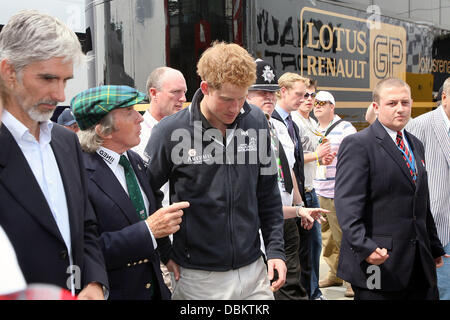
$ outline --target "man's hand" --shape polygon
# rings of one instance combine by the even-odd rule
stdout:
[[[334,153],[330,153],[324,156],[321,160],[321,164],[324,165],[330,165],[334,159],[336,155],[336,152],[332,152]]]
[[[152,233],[156,239],[165,237],[178,231],[180,228],[179,224],[181,223],[183,213],[182,209],[186,208],[190,206],[189,202],[179,202],[166,207],[161,208],[147,218],[146,221]]]
[[[173,260],[169,259],[166,265],[167,268],[169,272],[173,272],[174,273],[174,277],[176,281],[178,281],[180,277],[179,267]]]
[[[301,218],[301,225],[304,229],[309,230],[313,227],[315,221],[319,221],[318,222],[320,225],[322,221],[326,221],[326,219],[321,215],[324,213],[331,213],[328,210],[320,208],[302,208],[299,210],[299,214]]]
[[[93,282],[87,285],[79,294],[77,298],[79,300],[104,300],[104,295],[102,286],[99,283]]]
[[[439,268],[443,266],[444,264],[443,256],[445,258],[450,258],[450,255],[448,254],[446,254],[442,256],[435,259],[433,260],[435,260],[436,268]]]
[[[384,247],[383,249],[377,248],[375,251],[370,254],[370,256],[365,259],[369,264],[376,265],[380,265],[384,263],[389,257],[388,253],[387,255],[387,251]]]
[[[319,159],[319,160],[323,158],[323,157],[331,152],[331,146],[330,142],[324,142],[326,143],[319,144],[315,151],[316,152]]]
[[[287,269],[284,261],[280,259],[270,259],[267,261],[268,265],[268,277],[270,281],[272,281],[274,277],[274,270],[277,270],[278,275],[278,279],[272,282],[271,287],[272,292],[274,292],[280,289],[284,284],[286,280],[286,275]]]

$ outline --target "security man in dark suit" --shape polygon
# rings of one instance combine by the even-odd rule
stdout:
[[[369,127],[344,139],[339,150],[335,189],[335,203],[337,215],[343,234],[337,276],[351,283],[355,293],[355,300],[438,299],[436,280],[436,270],[443,262],[442,257],[445,253],[437,235],[435,224],[431,213],[423,144],[414,136],[403,129],[410,118],[412,102],[410,87],[401,79],[389,78],[378,83],[373,92],[374,109],[378,119]]]
[[[83,157],[88,179],[88,195],[96,214],[100,236],[100,243],[104,256],[110,284],[110,299],[131,299],[148,300],[170,299],[170,293],[162,278],[159,255],[156,250],[157,246],[156,239],[165,237],[177,231],[181,222],[182,209],[188,206],[187,202],[176,203],[161,209],[162,194],[155,196],[148,182],[143,161],[138,154],[129,150],[140,143],[140,124],[143,120],[142,116],[134,109],[134,105],[143,100],[145,95],[128,86],[101,86],[84,91],[72,99],[71,107],[81,131],[79,136],[81,145],[84,152]]]

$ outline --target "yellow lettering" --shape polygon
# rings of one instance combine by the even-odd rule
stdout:
[[[341,32],[344,32],[345,34],[345,29],[343,28],[338,27],[334,27],[333,29],[333,33],[336,29],[337,33],[336,31],[336,51],[342,51],[341,44]]]
[[[330,73],[331,70],[331,76],[335,77],[336,71],[336,59],[334,58],[327,58],[327,77]],[[334,60],[334,65],[333,63]]]
[[[346,75],[349,79],[350,78],[353,76],[353,60],[350,60],[351,72],[349,72],[349,68],[348,64],[349,60],[346,59],[345,61],[345,65]]]
[[[359,63],[361,67],[361,72],[362,78],[365,78],[365,70],[364,72],[365,66],[367,63],[366,61],[359,61]]]
[[[435,59],[433,59],[433,65],[432,70],[433,72],[437,72],[437,60]]]
[[[312,75],[317,76],[316,69],[315,70],[316,62],[316,57],[312,56],[308,56],[308,75]]]
[[[331,49],[333,45],[333,32],[330,26],[326,25],[323,25],[320,30],[320,33],[319,38],[321,47],[326,51]],[[327,30],[328,31],[329,41],[328,45],[325,45],[325,30]]]
[[[344,78],[346,77],[344,71],[344,69],[342,59],[339,59],[338,61],[338,65],[336,74],[338,77],[340,73],[341,75],[341,77]]]
[[[358,61],[356,60],[352,60],[353,63],[354,61],[354,78],[356,79],[360,79],[361,77],[358,73]]]
[[[308,42],[307,47],[316,49],[319,48],[319,41],[315,41],[317,42],[314,44],[313,43],[313,31],[314,23],[310,22],[307,23],[308,27]]]
[[[318,60],[319,61],[318,66],[318,74],[319,76],[323,76],[327,75],[323,72],[323,68],[326,66],[322,63],[325,59],[325,57],[319,57]]]
[[[362,31],[361,31],[359,32],[358,33],[358,53],[362,55],[366,53],[367,48],[366,39],[366,33]]]
[[[350,48],[350,36],[349,32],[353,30],[348,29],[345,29],[346,33],[346,43],[347,51],[350,53],[354,53],[356,50],[356,32],[354,29],[353,32],[354,35],[353,40],[353,48]]]

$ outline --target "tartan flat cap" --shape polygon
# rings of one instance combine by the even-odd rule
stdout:
[[[139,103],[145,99],[146,95],[129,86],[106,85],[89,89],[82,92],[75,96],[71,101],[71,108],[75,118],[81,130],[85,130],[96,124],[106,115],[113,110],[119,108],[124,108],[132,106]]]

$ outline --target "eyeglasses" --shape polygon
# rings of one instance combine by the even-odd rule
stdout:
[[[315,98],[316,94],[317,93],[313,92],[311,93],[307,93],[304,95],[304,99],[308,99],[309,97],[314,98]]]
[[[320,105],[318,106],[323,106],[328,103],[330,102],[326,101],[320,101],[316,100],[314,104],[315,106]]]

